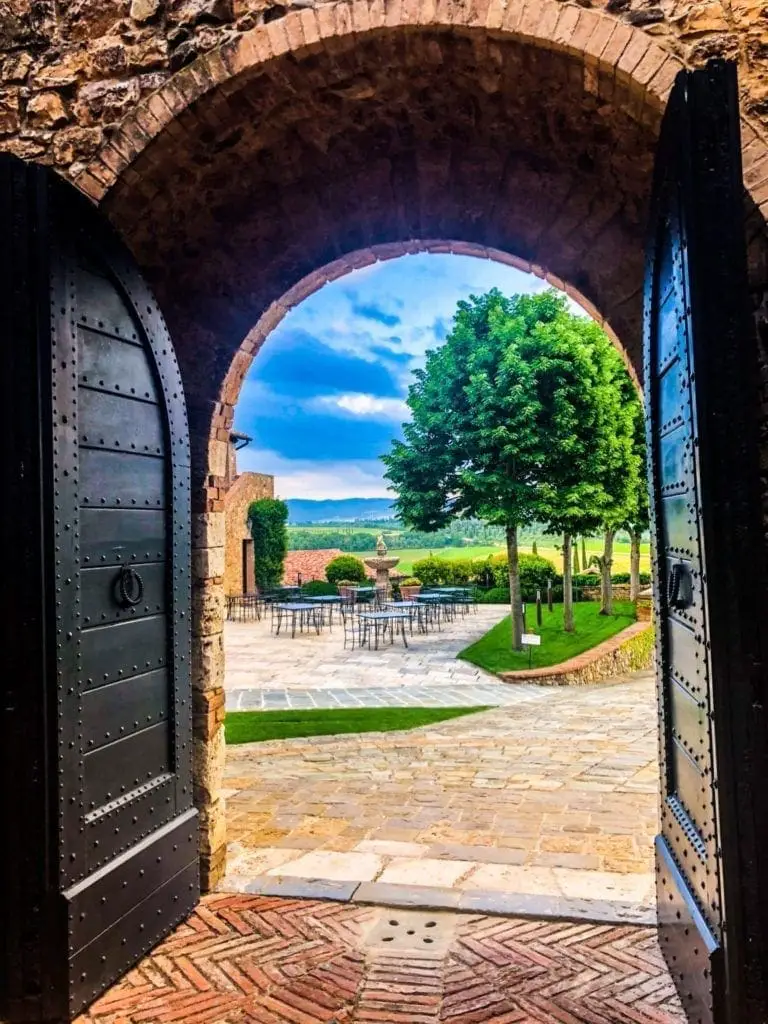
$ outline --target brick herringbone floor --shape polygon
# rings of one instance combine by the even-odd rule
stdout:
[[[412,913],[353,905],[222,894],[206,898],[189,921],[102,998],[75,1024],[388,1024],[660,1024],[678,1024],[685,1021],[658,948],[654,929],[448,914]]]

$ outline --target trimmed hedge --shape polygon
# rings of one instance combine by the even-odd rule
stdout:
[[[326,567],[326,577],[329,583],[337,584],[341,581],[360,583],[366,582],[367,577],[366,568],[361,560],[351,555],[342,555],[331,560]]]
[[[339,593],[336,585],[322,580],[312,580],[302,585],[301,591],[304,595],[311,596],[335,596]]]

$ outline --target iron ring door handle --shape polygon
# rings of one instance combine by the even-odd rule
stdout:
[[[144,594],[144,584],[142,578],[138,572],[130,566],[124,564],[121,568],[116,581],[116,587],[118,595],[118,603],[125,608],[136,606],[141,602]]]
[[[670,607],[676,610],[682,610],[688,608],[693,602],[691,575],[685,563],[677,563],[671,567],[668,583],[667,601]]]

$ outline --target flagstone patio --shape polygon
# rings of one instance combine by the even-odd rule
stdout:
[[[652,843],[658,827],[655,693],[652,673],[640,673],[602,685],[582,688],[508,687],[517,696],[513,705],[408,732],[297,739],[229,747],[226,773],[230,867],[221,889],[289,896],[329,895],[346,900],[462,908],[490,912],[564,914],[602,920],[653,921]]]

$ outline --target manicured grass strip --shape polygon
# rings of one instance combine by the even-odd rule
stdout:
[[[527,609],[528,631],[541,633],[541,646],[532,648],[531,667],[544,667],[557,665],[588,650],[624,629],[636,620],[635,607],[632,602],[614,602],[614,616],[599,615],[599,602],[581,602],[574,605],[575,631],[567,634],[562,630],[563,620],[562,605],[555,605],[552,614],[544,606],[541,630],[535,624],[535,606],[528,604]],[[527,647],[521,652],[511,651],[511,621],[507,616],[479,640],[462,651],[458,657],[494,673],[529,668],[529,653]]]
[[[384,708],[326,709],[283,711],[252,711],[227,713],[225,721],[225,735],[228,745],[294,737],[405,730],[443,721],[490,709],[484,705],[463,708]]]

